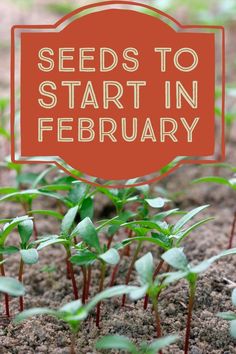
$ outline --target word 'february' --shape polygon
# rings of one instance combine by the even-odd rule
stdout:
[[[172,118],[161,117],[158,121],[148,118],[141,124],[137,117],[130,119],[123,118],[118,122],[111,118],[100,118],[96,119],[96,123],[92,118],[59,118],[55,119],[51,118],[39,118],[38,123],[38,141],[43,142],[45,138],[51,138],[53,134],[57,141],[63,143],[70,143],[76,141],[86,143],[96,141],[103,143],[108,140],[114,143],[116,143],[122,140],[129,143],[139,140],[140,142],[144,142],[148,141],[155,142],[159,141],[165,143],[168,139],[173,142],[178,143],[178,132],[184,129],[185,133],[185,139],[188,143],[193,141],[193,134],[196,127],[199,122],[199,117],[189,120],[182,117],[178,121]]]

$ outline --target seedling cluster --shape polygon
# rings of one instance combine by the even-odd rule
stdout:
[[[202,212],[207,210],[208,205],[199,206],[187,212],[170,206],[174,204],[169,198],[153,197],[149,186],[130,187],[136,180],[127,181],[127,189],[113,189],[88,185],[65,175],[58,175],[54,168],[50,167],[40,174],[26,174],[21,170],[17,172],[17,187],[2,188],[0,202],[11,201],[22,205],[22,211],[25,215],[10,219],[1,220],[0,243],[1,270],[0,289],[4,294],[5,314],[11,317],[10,296],[19,296],[19,313],[14,321],[19,322],[33,316],[46,314],[57,318],[67,323],[71,331],[71,353],[76,353],[76,339],[82,322],[96,310],[95,321],[98,328],[102,326],[103,303],[104,299],[121,296],[121,309],[129,302],[143,299],[144,311],[151,311],[156,328],[152,343],[142,343],[138,346],[126,337],[113,335],[99,339],[95,345],[97,349],[115,349],[133,353],[162,353],[163,348],[180,339],[176,334],[164,333],[162,324],[164,320],[160,315],[159,309],[161,305],[160,295],[175,282],[185,279],[189,287],[189,298],[184,345],[184,354],[189,353],[191,322],[198,278],[200,274],[208,269],[212,263],[225,256],[235,254],[236,249],[230,249],[196,265],[189,264],[183,248],[183,242],[191,233],[212,220],[212,217],[200,217]],[[71,282],[71,290],[75,301],[62,306],[58,305],[58,309],[36,308],[24,310],[24,290],[23,286],[25,265],[33,265],[40,261],[41,251],[50,247],[60,247],[66,276]],[[59,234],[38,234],[36,216],[37,218],[52,217],[60,224]],[[18,280],[6,277],[5,270],[13,253],[20,253]],[[101,195],[109,201],[110,209],[106,218],[94,216],[94,203]],[[52,210],[34,209],[34,201],[39,197],[54,200],[57,208]],[[97,282],[97,295],[91,296],[91,282]],[[136,273],[140,286],[130,284]],[[126,261],[126,273],[120,272],[120,266]],[[18,244],[11,238],[14,232],[18,233]],[[152,245],[152,252],[145,253],[145,246]],[[99,277],[97,277],[97,268],[99,268]],[[139,301],[135,306],[141,306]],[[51,263],[47,265],[51,270]],[[53,272],[49,275],[53,278]]]

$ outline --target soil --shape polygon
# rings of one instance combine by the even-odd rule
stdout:
[[[196,262],[216,254],[227,248],[233,215],[235,208],[235,194],[224,186],[206,185],[191,185],[191,179],[216,173],[213,168],[186,166],[175,172],[161,183],[168,191],[170,195],[181,192],[170,207],[178,207],[184,211],[203,204],[211,204],[204,214],[214,216],[215,220],[192,233],[185,243],[185,250],[190,260]],[[236,257],[229,257],[214,265],[199,279],[191,333],[190,354],[231,354],[236,353],[235,341],[230,337],[228,323],[216,317],[216,312],[233,310],[230,299],[231,293],[228,281],[236,282]],[[98,337],[109,334],[119,334],[129,336],[134,342],[151,341],[156,337],[155,327],[151,305],[143,312],[143,300],[135,304],[127,300],[127,306],[121,308],[121,298],[102,303],[102,320],[100,330],[95,326],[94,315],[82,324],[77,343],[77,354],[101,353],[93,348]],[[0,319],[0,354],[23,354],[36,353],[65,354],[70,352],[70,335],[67,327],[64,323],[47,316],[34,318],[19,325],[14,324],[2,315]],[[26,267],[24,279],[26,290],[25,304],[26,308],[49,306],[55,308],[73,300],[71,282],[66,278],[65,255],[61,247],[52,247],[40,252],[40,262],[36,265]],[[4,25],[0,27],[0,36],[6,40],[1,49],[0,59],[2,64],[0,69],[2,97],[8,95],[9,79],[6,68],[9,56],[9,29],[12,24],[23,23],[54,23],[59,16],[45,9],[46,0],[33,2],[29,18],[27,10],[23,13],[13,1],[0,0],[1,17],[4,18]],[[188,289],[186,283],[182,281],[166,290],[160,297],[160,311],[163,329],[163,334],[178,333],[180,337],[184,338],[188,298]],[[39,235],[54,234],[59,231],[59,224],[52,218],[36,217]],[[1,218],[23,215],[22,207],[12,201],[0,205]],[[233,126],[227,148],[227,162],[235,164],[236,125]],[[111,209],[109,203],[100,196],[96,204],[96,219],[108,214]],[[14,254],[6,264],[7,275],[18,276],[19,257]],[[123,284],[130,260],[127,256],[122,260],[116,284]],[[14,172],[0,171],[2,185],[14,185]],[[50,208],[55,210],[58,206],[51,201],[39,199],[34,203],[34,208]],[[163,353],[176,354],[183,354],[183,344],[181,340]],[[97,292],[99,271],[98,267],[93,272],[91,296]],[[82,272],[75,266],[76,278],[80,294],[82,291]],[[159,252],[157,248],[145,245],[142,253],[151,250],[158,264]],[[18,311],[18,299],[11,298],[11,313],[13,317]],[[235,29],[231,29],[228,38],[229,42],[235,38]],[[110,269],[107,270],[105,285],[109,285]],[[55,269],[50,273],[45,271],[45,266],[50,266]],[[221,169],[216,172],[222,175],[227,174],[227,170]],[[132,284],[136,284],[135,274],[132,274]],[[231,58],[233,53],[228,46],[228,51]]]

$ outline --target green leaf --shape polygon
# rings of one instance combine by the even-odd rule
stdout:
[[[16,199],[20,197],[29,196],[33,199],[34,199],[39,196],[44,196],[49,197],[54,199],[59,200],[69,207],[71,206],[71,202],[62,196],[58,194],[54,193],[45,192],[35,189],[30,189],[28,190],[22,191],[8,194],[1,198],[0,197],[0,202],[7,201],[5,200],[12,199]]]
[[[136,347],[127,337],[115,335],[110,335],[112,336],[107,336],[102,338],[97,341],[96,345],[96,349],[100,350],[101,349],[116,349],[125,350],[131,353],[137,354],[138,352],[137,348]]]
[[[76,300],[74,301],[73,301],[63,306],[59,309],[59,311],[68,313],[72,314],[76,314],[77,311],[83,306],[81,300]]]
[[[36,179],[37,179],[38,175],[39,174],[33,173],[22,173],[18,175],[17,178],[18,186],[19,184],[23,185],[27,185],[32,186]]]
[[[163,198],[159,197],[157,198],[149,199],[145,199],[145,200],[148,204],[150,206],[153,208],[162,208],[166,203],[170,201],[170,200]]]
[[[11,135],[10,134],[7,130],[2,127],[0,127],[0,135],[9,140],[10,140]]]
[[[24,250],[20,250],[21,256],[22,259],[25,264],[35,264],[37,263],[39,258],[38,253],[36,249],[22,249]]]
[[[60,15],[64,15],[69,13],[75,10],[75,6],[71,4],[66,2],[61,2],[63,3],[51,3],[47,4],[48,9],[55,14],[56,13]]]
[[[30,219],[28,219],[18,224],[18,230],[21,240],[22,244],[25,246],[27,245],[33,232],[33,227],[34,225],[32,220]]]
[[[37,177],[32,185],[32,188],[36,188],[38,185],[46,182],[45,178],[46,176],[47,175],[57,167],[55,166],[49,166],[49,167],[43,170]]]
[[[185,270],[188,265],[188,261],[184,253],[182,248],[173,248],[165,252],[161,257],[162,259],[171,266],[179,270]]]
[[[119,254],[117,250],[113,248],[110,248],[109,250],[102,254],[100,254],[98,258],[102,260],[106,263],[108,264],[115,265],[119,263],[120,258]]]
[[[236,339],[236,318],[234,321],[233,319],[230,323],[230,333],[232,337]]]
[[[200,212],[210,206],[208,205],[203,205],[205,206],[201,206],[192,210],[185,215],[179,220],[178,220],[173,229],[173,231],[174,233],[178,231],[187,223],[196,215]]]
[[[161,247],[165,250],[169,249],[168,248],[161,240],[155,237],[138,236],[139,237],[134,237],[123,240],[122,243],[125,246],[129,244],[137,241],[139,242],[143,242],[147,241],[147,242],[155,244]]]
[[[29,211],[28,214],[35,214],[42,215],[51,216],[56,218],[60,220],[64,219],[63,218],[63,217],[60,213],[50,210],[31,210],[33,211]]]
[[[172,244],[169,237],[165,235],[160,233],[161,234],[155,233],[151,233],[152,237],[153,238],[157,240],[158,240],[159,244],[160,247],[166,250],[168,250],[171,246]]]
[[[193,180],[192,182],[193,184],[200,183],[212,183],[221,184],[229,186],[231,186],[229,182],[226,178],[211,176],[207,177],[205,177]]]
[[[180,236],[178,238],[178,242],[177,240],[176,246],[179,246],[181,242],[182,242],[184,238],[188,236],[191,232],[205,224],[209,222],[210,221],[214,220],[214,217],[210,217],[205,219],[201,221],[200,221],[189,227],[189,228],[182,232],[180,232]],[[178,237],[178,234],[177,235]]]
[[[0,292],[8,294],[12,296],[22,296],[25,294],[25,290],[22,284],[18,281],[12,278],[3,276],[1,277],[0,278]]]
[[[135,268],[139,276],[142,283],[143,284],[148,284],[152,283],[154,268],[154,263],[152,254],[149,252],[143,256],[135,262]]]
[[[52,184],[54,185],[49,185],[43,186],[38,189],[41,191],[53,191],[51,192],[58,191],[70,191],[72,187],[70,185],[64,184]]]
[[[1,187],[0,190],[0,194],[7,194],[14,193],[20,191],[16,188],[12,187]]]
[[[72,185],[75,187],[69,192],[68,197],[72,203],[77,205],[83,201],[86,196],[88,191],[90,187],[84,183],[76,181],[76,183]]]
[[[217,313],[217,316],[225,320],[229,321],[236,320],[236,314],[233,312],[219,312],[221,313]]]
[[[145,285],[141,287],[136,287],[134,286],[132,291],[129,294],[130,299],[136,301],[144,297],[147,293],[148,289],[148,285]]]
[[[170,210],[163,212],[159,213],[153,216],[152,215],[152,220],[155,221],[161,221],[171,215],[174,215],[178,213],[179,209],[177,208],[175,209]]]
[[[9,255],[14,254],[20,251],[19,250],[17,247],[12,246],[8,246],[6,247],[0,247],[0,254],[2,255],[6,254]]]
[[[94,215],[94,202],[92,198],[91,197],[84,199],[81,205],[80,212],[81,221],[87,217],[90,217],[88,218],[92,219]]]
[[[7,107],[8,107],[9,103],[9,98],[1,98],[0,101],[0,109],[3,114],[3,110],[4,112]]]
[[[226,256],[235,255],[236,253],[236,248],[232,249],[230,249],[222,252],[218,255],[212,257],[207,260],[205,260],[197,265],[190,268],[191,272],[197,274],[205,271],[216,261]]]
[[[89,265],[93,263],[97,258],[97,256],[95,254],[88,250],[82,250],[84,251],[80,251],[71,257],[70,260],[71,262],[80,266],[85,265]]]
[[[79,235],[82,239],[88,246],[93,247],[100,253],[101,251],[101,249],[98,237],[97,232],[94,225],[90,219],[90,218],[87,217],[79,223],[73,231],[72,230],[71,237],[73,237]]]
[[[232,293],[231,300],[232,298],[232,303],[235,307],[236,305],[236,289],[234,289]]]
[[[61,232],[66,235],[69,235],[70,233],[70,231],[74,223],[78,210],[78,206],[76,206],[70,209],[69,210],[64,217],[62,221],[61,228]]]
[[[0,222],[0,224],[4,224],[9,223],[14,219],[1,219]]]
[[[41,250],[46,247],[54,244],[62,244],[64,245],[66,241],[65,239],[61,238],[57,235],[52,235],[52,236],[45,238],[47,239],[42,240],[38,240],[38,243],[40,243],[37,249],[40,250]]]
[[[168,336],[158,339],[151,343],[151,345],[147,348],[152,351],[153,351],[153,354],[155,354],[162,349],[176,342],[178,339],[179,338],[178,335],[171,335],[169,336]]]
[[[23,321],[27,319],[35,316],[44,315],[49,315],[53,316],[58,317],[58,316],[57,312],[48,308],[33,308],[24,311],[17,315],[14,321],[16,323],[22,322]]]
[[[133,287],[131,286],[122,285],[118,286],[115,286],[107,289],[96,295],[95,296],[85,307],[88,312],[92,309],[100,302],[106,299],[123,295],[124,294],[129,294],[133,289]]]
[[[0,233],[0,244],[3,246],[8,236],[12,231],[15,227],[16,227],[22,222],[29,219],[29,217],[27,216],[23,216],[21,217],[17,217],[12,220],[9,224],[4,225],[4,227],[2,231]]]
[[[138,221],[133,221],[122,224],[121,226],[124,227],[132,229],[136,230],[135,229],[135,227],[138,226],[145,228],[149,230],[157,230],[162,233],[166,233],[166,230],[162,227],[162,223],[157,223],[152,221],[144,220],[136,220]]]
[[[163,277],[165,277],[163,284],[163,285],[167,285],[178,281],[182,279],[186,278],[189,273],[188,269],[187,271],[170,272],[168,273],[162,274]]]

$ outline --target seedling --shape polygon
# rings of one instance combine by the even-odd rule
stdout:
[[[236,176],[233,176],[233,178],[229,178],[229,179],[221,177],[211,176],[209,177],[205,177],[194,180],[192,183],[214,183],[228,186],[230,188],[234,191],[236,191]],[[233,247],[233,242],[234,236],[236,229],[236,211],[235,209],[234,213],[231,230],[229,240],[228,250],[229,249]],[[236,169],[229,165],[228,166],[231,171],[235,171],[236,173]]]
[[[135,354],[155,354],[161,350],[176,342],[178,338],[178,336],[173,335],[164,337],[154,341],[150,344],[143,342],[141,343],[139,347],[134,344],[129,338],[122,336],[114,335],[110,335],[112,336],[108,336],[104,337],[97,341],[96,345],[96,349],[113,349],[124,350],[128,353]]]
[[[128,186],[139,182],[138,181],[137,177],[136,179],[128,180],[126,183],[126,188],[120,189],[110,189],[103,187],[98,187],[97,190],[108,197],[115,207],[117,215],[120,215],[124,210],[125,206],[130,203],[136,203],[136,206],[142,206],[145,208],[141,211],[145,214],[147,214],[147,205],[143,204],[145,198],[147,198],[149,193],[149,186],[147,185],[142,186],[138,187],[130,187]]]
[[[217,316],[221,318],[230,322],[230,333],[233,338],[236,339],[236,313],[231,311],[232,312],[226,312],[218,313]],[[232,293],[231,300],[232,298],[232,303],[236,308],[236,289],[234,289]]]
[[[24,265],[26,264],[30,265],[35,264],[38,262],[38,254],[37,249],[33,248],[34,246],[30,241],[31,235],[32,237],[34,225],[32,219],[28,219],[18,224],[18,231],[21,239],[20,248],[21,259],[20,263],[18,280],[22,283],[23,279]],[[24,307],[24,302],[23,297],[20,297],[19,302],[19,307],[20,311],[23,311]]]
[[[18,217],[8,222],[7,221],[9,220],[1,220],[1,224],[2,223],[7,222],[2,229],[0,232],[0,264],[1,274],[4,278],[5,274],[4,261],[3,255],[6,254],[11,254],[19,251],[17,247],[5,246],[6,241],[8,237],[15,228],[22,222],[29,219],[28,216],[21,216],[23,217]],[[8,294],[5,294],[5,309],[7,317],[10,317],[9,301],[9,297]]]
[[[163,220],[168,216],[175,214],[179,209],[175,209],[155,215],[150,221],[146,220],[129,222],[123,225],[121,225],[132,229],[136,236],[131,239],[127,239],[122,242],[123,245],[133,242],[137,242],[138,244],[128,271],[126,279],[126,284],[130,283],[129,282],[131,273],[134,265],[142,246],[143,242],[147,242],[155,244],[160,247],[162,250],[166,251],[174,247],[179,247],[184,239],[194,230],[213,219],[214,218],[206,218],[199,221],[190,226],[186,226],[196,215],[208,207],[208,205],[204,205],[194,209],[189,212],[185,215],[180,218],[175,224],[168,224]],[[158,265],[154,273],[154,276],[158,275],[162,268],[164,261],[162,260]],[[144,308],[146,308],[148,303],[148,297],[146,297],[144,304]],[[125,302],[125,298],[123,298],[123,305]],[[151,237],[147,234],[151,232]]]
[[[164,274],[163,286],[169,285],[169,284],[180,280],[181,279],[186,279],[188,283],[189,287],[189,300],[187,320],[185,341],[184,348],[184,353],[187,354],[189,349],[189,343],[191,326],[192,314],[195,300],[197,283],[198,277],[201,273],[205,272],[214,262],[226,256],[236,254],[236,249],[233,249],[222,252],[218,255],[210,258],[202,262],[195,266],[190,265],[184,253],[182,248],[173,248],[162,255],[163,260],[178,271]]]
[[[80,220],[82,220],[87,217],[93,218],[94,210],[94,194],[97,192],[91,186],[81,182],[78,182],[74,184],[70,183],[74,180],[72,177],[62,177],[55,180],[51,185],[44,187],[39,190],[40,193],[47,191],[46,195],[57,200],[59,204],[59,212],[48,210],[32,210],[30,213],[34,214],[52,216],[61,221],[63,217],[63,210],[62,206],[65,206],[67,208],[71,208],[77,206],[79,207],[78,212]],[[57,193],[61,191],[68,191],[66,197],[59,193]]]
[[[65,250],[66,254],[67,275],[71,278],[72,285],[74,297],[77,301],[78,297],[78,290],[75,277],[73,266],[70,261],[71,255],[71,249],[74,245],[74,236],[78,235],[75,234],[73,229],[76,216],[78,212],[78,205],[68,210],[62,221],[61,226],[61,231],[59,235],[52,235],[43,237],[36,242],[39,244],[38,249],[39,251],[46,247],[51,246],[49,245],[59,244],[63,246]]]
[[[145,295],[149,296],[152,302],[155,316],[157,337],[160,338],[162,335],[161,324],[158,306],[158,299],[160,292],[167,286],[162,283],[159,278],[154,276],[154,263],[152,253],[148,253],[135,262],[135,267],[139,277],[139,281],[142,287],[134,287],[134,290],[130,292],[130,298],[133,300],[137,300],[144,297]],[[158,352],[161,354],[161,350]]]
[[[77,227],[73,230],[72,235],[73,236],[79,235],[86,247],[80,244],[77,247],[78,250],[76,254],[70,258],[71,262],[84,267],[90,267],[97,259],[101,264],[101,271],[99,287],[99,293],[103,290],[104,286],[104,282],[106,269],[107,264],[111,265],[115,265],[119,262],[120,258],[118,251],[116,249],[112,248],[107,249],[107,247],[101,245],[98,235],[98,232],[104,227],[110,224],[114,220],[110,220],[101,225],[96,229],[94,225],[91,220],[87,217],[77,225]],[[86,268],[84,268],[84,281],[83,304],[88,296],[89,288],[89,280],[87,285]],[[97,312],[96,323],[99,327],[100,317],[100,311],[101,303],[98,303],[97,308]]]
[[[75,344],[76,346],[76,337],[80,328],[81,322],[87,318],[89,314],[95,306],[103,300],[114,297],[119,296],[125,293],[129,293],[131,289],[130,287],[122,286],[117,286],[105,290],[94,297],[87,305],[83,305],[80,299],[67,304],[56,310],[48,308],[35,308],[24,311],[17,316],[14,322],[21,322],[33,316],[40,315],[49,315],[57,318],[65,322],[69,326],[71,333],[71,354],[76,354]]]
[[[16,187],[4,187],[0,188],[0,194],[3,195],[0,199],[0,202],[4,202],[6,200],[12,200],[20,203],[23,209],[26,214],[31,215],[32,213],[33,201],[38,197],[44,195],[48,192],[49,197],[54,197],[55,194],[50,193],[50,185],[44,185],[48,182],[45,179],[46,175],[50,173],[55,167],[50,167],[46,169],[40,174],[32,173],[22,173],[22,168],[15,164],[8,162],[7,165],[8,166],[16,171],[17,175],[16,180]],[[36,224],[34,224],[35,237],[36,239],[38,234]],[[41,184],[43,184],[42,190],[35,189]],[[24,188],[28,187],[31,189],[25,190]],[[60,198],[60,196],[55,196],[56,197]],[[60,188],[60,186],[57,187]]]

